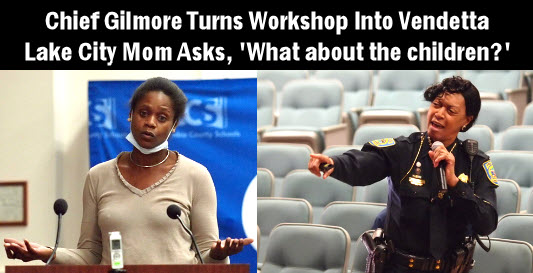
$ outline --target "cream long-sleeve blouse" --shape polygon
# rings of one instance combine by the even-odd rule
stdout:
[[[117,163],[122,153],[116,158],[94,166],[87,175],[83,193],[83,216],[79,241],[76,249],[59,248],[53,263],[58,264],[110,264],[109,232],[120,231],[122,237],[124,264],[194,264],[199,262],[192,247],[192,240],[177,220],[170,219],[165,211],[170,204],[176,204],[182,209],[181,218],[185,225],[189,227],[194,235],[205,263],[229,263],[229,258],[222,260],[210,259],[209,254],[211,245],[218,240],[217,205],[215,189],[211,176],[204,166],[180,154],[175,165],[164,177],[147,189],[140,190],[128,183],[120,173]]]

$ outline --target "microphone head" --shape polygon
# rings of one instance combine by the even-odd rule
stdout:
[[[478,141],[472,139],[468,139],[463,142],[465,146],[465,149],[468,155],[473,156],[475,156],[478,152]]]
[[[57,199],[54,203],[54,210],[57,215],[64,215],[66,212],[68,208],[68,205],[66,201],[65,200],[60,198],[61,199]]]
[[[438,147],[443,146],[445,145],[443,143],[439,141],[436,141],[432,144],[431,149],[432,151],[436,150]]]
[[[167,207],[167,215],[172,219],[178,219],[180,216],[181,214],[181,210],[178,205],[172,204]]]

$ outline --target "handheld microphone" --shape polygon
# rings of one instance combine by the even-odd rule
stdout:
[[[194,236],[190,230],[184,224],[181,218],[180,219],[181,211],[181,210],[178,205],[172,204],[167,207],[167,215],[172,219],[178,219],[181,225],[189,235],[191,237],[193,244],[194,245],[196,254],[201,262],[201,264],[204,264],[203,258],[202,258],[200,253]]]
[[[68,206],[67,202],[63,199],[58,199],[54,202],[53,209],[54,207],[54,211],[58,216],[58,225],[55,244],[53,251],[46,263],[46,265],[49,265],[57,250],[60,236],[61,224],[61,218],[66,212],[68,208]]]
[[[440,186],[440,189],[438,195],[439,199],[442,199],[444,195],[447,191],[447,186],[445,172],[446,163],[445,161],[441,161],[440,163],[439,161],[438,172],[438,178]],[[431,148],[433,152],[434,151],[439,147],[444,145],[441,141],[436,141],[432,144]]]

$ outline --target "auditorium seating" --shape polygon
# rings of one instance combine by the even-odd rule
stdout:
[[[356,252],[351,255],[354,259],[353,261],[350,265],[351,268],[350,273],[365,273],[366,267],[366,259],[368,255],[368,251],[365,246],[360,236],[355,241],[355,246],[353,246],[351,251]],[[368,230],[371,234],[373,234],[373,230]]]
[[[344,111],[353,111],[361,108],[370,105],[372,80],[373,72],[369,70],[317,70],[312,77],[319,79],[337,79],[343,84],[344,90],[344,103],[343,107]]]
[[[462,73],[464,78],[470,80],[478,89],[481,95],[482,99],[507,99],[508,95],[507,92],[513,92],[509,90],[519,89],[520,87],[522,74],[520,70],[464,70]]]
[[[318,272],[337,273],[346,273],[348,269],[348,262],[350,243],[350,236],[343,228],[334,226],[303,224],[280,224],[273,229],[269,240],[269,244],[266,250],[266,254],[261,273],[295,272],[304,273],[314,273]]]
[[[355,133],[353,143],[355,145],[364,145],[364,144],[374,140],[386,138],[396,138],[400,136],[408,137],[412,133],[419,132],[419,128],[414,125],[410,124],[364,124],[359,127]]]
[[[470,272],[475,273],[529,273],[533,272],[533,246],[527,242],[495,238],[490,238],[491,248],[489,252],[485,252],[477,243],[474,254],[475,266]],[[483,243],[488,246],[490,242],[486,239],[482,239]]]
[[[309,159],[312,152],[311,148],[307,145],[299,144],[271,143],[259,143],[257,147],[257,168],[265,168],[271,171],[275,177],[274,190],[274,196],[280,196],[279,193],[281,190],[281,183],[285,176],[291,171],[297,169],[307,169]]]
[[[270,197],[274,195],[275,181],[274,174],[273,176],[272,172],[267,169],[263,168],[258,168],[257,171],[257,197]]]
[[[293,80],[306,79],[310,76],[307,70],[257,70],[257,80],[268,80],[272,82],[275,86],[276,90],[278,93],[276,97],[277,101],[276,106],[280,107],[282,97],[280,94],[283,90],[284,85],[289,82]]]
[[[511,213],[503,216],[499,219],[497,229],[491,234],[491,238],[499,238],[524,241],[533,244],[533,214],[527,214]]]
[[[320,224],[338,226],[342,227],[349,233],[351,240],[351,253],[349,263],[351,266],[355,259],[354,255],[358,252],[355,251],[356,242],[362,233],[372,228],[376,216],[387,206],[384,204],[371,203],[361,202],[333,202],[328,204],[324,210],[320,219]]]
[[[320,152],[327,146],[333,143],[338,144],[348,144],[348,133],[346,124],[342,124],[342,113],[343,87],[341,82],[337,80],[322,80],[315,79],[311,80],[294,80],[286,84],[283,89],[282,96],[282,104],[279,110],[279,115],[276,127],[270,128],[263,133],[262,142],[280,142],[303,143],[310,145],[314,151]]]
[[[438,80],[439,82],[446,78],[452,77],[455,76],[461,76],[461,71],[459,70],[439,70],[438,73]]]
[[[514,126],[507,128],[502,134],[502,143],[501,150],[533,151],[533,126],[522,126]]]
[[[494,149],[501,149],[501,133],[511,126],[516,125],[517,117],[516,106],[512,103],[508,101],[490,101],[482,101],[481,108],[477,119],[476,124],[486,125],[491,129],[494,135]]]
[[[275,125],[275,116],[274,116],[276,104],[276,90],[274,85],[271,81],[263,80],[257,80],[257,124],[258,132],[262,132],[264,129]]]
[[[473,139],[478,141],[478,149],[484,152],[486,152],[494,149],[494,135],[491,129],[487,125],[476,124],[470,128],[467,132],[460,132],[458,136],[459,140]]]
[[[295,170],[289,173],[285,178],[281,186],[281,196],[291,198],[301,198],[309,201],[313,209],[313,222],[317,223],[319,220],[323,210],[328,204],[334,201],[352,201],[354,196],[354,191],[353,187],[330,177],[324,179],[313,174],[307,170]]]
[[[503,179],[499,178],[498,181],[499,187],[496,188],[497,204],[497,209],[499,217],[509,213],[519,213],[520,211],[521,190],[519,185],[515,181],[508,179]]]
[[[360,116],[359,123],[361,125],[367,123],[402,123],[413,124],[419,127],[425,125],[422,119],[420,118],[429,106],[429,102],[426,102],[423,97],[423,91],[436,82],[438,75],[437,70],[382,70],[378,72],[378,79],[374,96],[372,107],[364,109]]]
[[[520,185],[521,193],[521,197],[520,210],[525,210],[527,207],[527,200],[532,190],[533,184],[533,169],[531,164],[533,161],[533,152],[521,151],[491,151],[487,153],[490,157],[491,161],[493,164],[496,175],[499,179],[511,179]]]
[[[257,198],[257,223],[258,227],[261,231],[260,239],[262,248],[258,250],[258,268],[260,268],[261,264],[264,260],[265,254],[269,244],[269,237],[274,227],[281,223],[312,223],[312,208],[308,201],[303,199],[289,198]]]

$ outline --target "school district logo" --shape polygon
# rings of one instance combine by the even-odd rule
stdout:
[[[115,98],[103,98],[101,99],[96,99],[89,102],[89,126],[94,126],[97,128],[102,128],[112,130],[116,127],[116,116],[115,112],[116,107]]]
[[[196,127],[198,126],[211,127],[221,129],[227,128],[227,97],[214,97],[216,98],[203,99],[205,100],[198,99],[194,99],[190,100],[187,104],[185,116],[183,120],[180,125],[183,126],[188,125]]]

